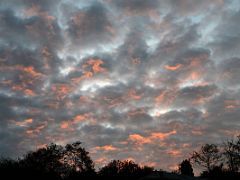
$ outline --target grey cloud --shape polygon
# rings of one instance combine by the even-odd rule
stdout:
[[[240,74],[240,58],[238,57],[232,57],[234,58],[224,60],[219,66],[219,73],[222,75],[218,78],[220,78],[220,81],[224,83],[227,87],[238,86],[239,86],[240,82],[239,80]]]
[[[61,40],[60,29],[54,17],[43,17],[35,16],[24,18],[20,18],[15,14],[13,9],[5,9],[0,12],[2,19],[1,17],[0,23],[2,27],[0,32],[2,37],[6,43],[12,46],[17,46],[15,45],[26,47],[29,45],[33,46],[33,47],[41,45],[45,45],[59,46],[60,43],[61,45]]]
[[[112,1],[117,7],[122,8],[127,11],[129,11],[129,13],[141,13],[145,11],[157,10],[155,9],[157,9],[159,5],[159,1],[151,0],[147,1],[141,0],[130,0],[128,1]]]
[[[239,50],[238,52],[239,46],[239,41],[240,43],[239,35],[240,29],[238,25],[239,21],[240,13],[240,11],[232,11],[228,12],[225,12],[225,15],[221,17],[221,22],[215,27],[214,32],[214,40],[208,44],[215,50],[215,55],[218,55],[218,57],[223,58],[230,58],[235,56],[239,56]]]
[[[97,3],[93,4],[89,7],[82,9],[81,9],[77,12],[75,12],[69,20],[69,26],[68,31],[71,38],[74,43],[75,46],[84,47],[89,47],[92,45],[102,45],[100,44],[110,42],[113,37],[113,31],[115,31],[113,26],[108,17],[107,9],[101,4],[100,3]]]
[[[216,86],[212,85],[209,85],[205,86],[200,86],[190,87],[186,87],[180,90],[179,94],[179,98],[187,99],[191,99],[195,100],[193,99],[203,98],[207,98],[215,94],[216,90],[217,90]]]

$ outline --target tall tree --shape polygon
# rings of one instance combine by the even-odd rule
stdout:
[[[212,144],[205,144],[204,147],[203,145],[199,151],[194,151],[191,158],[195,164],[196,164],[204,168],[205,168],[205,170],[209,171],[214,167],[219,164],[219,161],[221,157],[220,154],[219,150],[217,146],[218,145]]]
[[[223,154],[229,170],[233,172],[237,172],[240,168],[240,134],[235,141],[235,139],[233,139],[229,140],[223,143]]]
[[[62,157],[62,162],[63,162],[70,167],[73,171],[82,172],[95,172],[94,165],[93,161],[92,160],[89,155],[89,151],[88,153],[82,146],[81,148],[81,142],[77,141],[77,142],[71,144],[67,144],[65,147],[63,158]]]
[[[179,165],[179,171],[182,175],[193,176],[194,176],[193,169],[190,161],[186,159],[187,160],[183,160]]]
[[[51,144],[44,148],[39,149],[36,151],[27,153],[24,158],[19,161],[21,166],[27,171],[32,172],[36,174],[45,175],[45,174],[57,177],[63,177],[65,178],[73,175],[73,174],[78,176],[94,174],[95,172],[94,168],[94,164],[88,153],[85,149],[81,147],[81,142],[76,142],[71,144],[67,144],[64,148],[62,145]]]

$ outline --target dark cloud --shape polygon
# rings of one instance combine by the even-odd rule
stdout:
[[[6,10],[1,10],[0,15],[1,13],[1,18],[0,23],[2,28],[0,32],[3,39],[8,45],[13,46],[31,47],[33,49],[39,46],[54,46],[54,48],[59,47],[61,43],[60,29],[56,21],[56,17],[46,14],[39,12],[35,12],[32,14],[30,14],[23,18],[19,17],[15,14],[13,9],[4,9]]]
[[[239,82],[240,68],[240,58],[236,57],[234,59],[234,57],[230,59],[227,59],[221,63],[219,68],[221,76],[218,78],[220,78],[219,80],[223,82],[226,86],[230,87],[235,86],[239,86],[240,80]]]
[[[137,14],[146,12],[147,11],[156,10],[160,4],[159,1],[150,0],[146,1],[142,0],[131,0],[127,1],[112,1],[112,3],[116,5],[118,7],[124,10],[124,12],[128,14],[137,13]]]
[[[216,92],[216,86],[212,85],[207,85],[205,86],[200,86],[186,87],[180,90],[179,95],[179,97],[184,99],[187,98],[185,99],[190,99],[207,98],[215,94]]]
[[[214,32],[215,30],[214,37],[214,41],[209,43],[211,47],[215,50],[216,55],[220,56],[220,58],[230,58],[235,56],[239,56],[239,50],[238,52],[240,42],[239,35],[240,30],[238,24],[239,22],[240,12],[239,10],[237,11],[233,11],[227,12],[222,16],[221,17],[221,22],[215,27]]]
[[[84,47],[89,47],[92,45],[102,45],[100,44],[110,42],[113,37],[115,29],[114,28],[107,15],[108,14],[107,10],[103,5],[99,3],[95,3],[89,7],[83,8],[85,9],[80,9],[71,16],[69,20],[69,27],[68,29],[69,35],[73,41],[75,46]]]

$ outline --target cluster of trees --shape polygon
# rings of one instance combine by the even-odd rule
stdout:
[[[75,143],[64,146],[53,144],[53,143],[44,148],[41,148],[36,151],[31,152],[27,153],[24,157],[16,160],[8,159],[0,159],[0,173],[2,177],[6,177],[9,179],[16,177],[26,179],[36,179],[51,178],[52,180],[57,179],[69,179],[73,180],[78,179],[123,179],[138,179],[145,176],[149,174],[153,171],[153,167],[141,166],[132,161],[124,160],[126,161],[114,160],[110,162],[110,163],[103,167],[97,172],[94,167],[94,163],[90,157],[88,152],[81,146],[81,142],[75,142]]]
[[[114,160],[112,161],[97,171],[95,170],[94,163],[86,150],[81,146],[81,142],[77,142],[63,146],[51,144],[44,148],[41,148],[35,151],[27,153],[25,156],[16,160],[6,159],[0,159],[0,172],[1,176],[11,178],[15,177],[29,179],[36,179],[51,178],[52,180],[57,179],[125,179],[140,179],[154,172],[154,167],[141,166],[132,161],[124,160],[126,161]],[[236,139],[228,140],[220,145],[210,144],[206,144],[197,151],[194,151],[189,159],[183,160],[179,165],[179,169],[175,173],[187,176],[194,176],[192,165],[200,166],[203,171],[201,177],[212,179],[240,179],[240,135]]]
[[[88,152],[82,147],[80,142],[76,142],[72,144],[67,144],[65,147],[58,145],[52,143],[45,148],[41,148],[36,151],[27,153],[24,157],[16,160],[8,159],[2,159],[0,163],[0,171],[1,175],[5,175],[10,178],[11,176],[15,177],[16,176],[23,178],[35,178],[33,179],[39,178],[39,179],[52,177],[50,178],[55,179],[64,178],[68,177],[73,176],[77,173],[82,176],[91,176],[95,174],[94,164],[90,157]]]
[[[240,179],[240,172],[239,174],[240,166],[240,135],[235,139],[233,139],[226,141],[219,145],[213,144],[205,144],[205,145],[201,147],[199,151],[194,151],[190,159],[193,164],[199,166],[204,170],[201,174],[202,177],[208,177],[214,179],[224,178],[227,179]]]

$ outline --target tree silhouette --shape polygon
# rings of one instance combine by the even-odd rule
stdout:
[[[81,142],[76,142],[71,144],[68,144],[64,147],[60,145],[53,144],[53,143],[49,145],[44,148],[41,148],[36,151],[27,153],[24,158],[20,159],[18,163],[20,168],[22,169],[22,173],[28,174],[28,177],[31,173],[33,176],[59,178],[63,178],[75,176],[86,176],[91,175],[95,173],[94,164],[90,157],[88,152],[83,148],[81,146]]]
[[[112,161],[100,169],[99,173],[100,175],[105,177],[108,176],[118,176],[120,173],[121,169],[123,165],[123,162],[119,160],[114,160]]]
[[[63,150],[62,146],[57,145],[52,143],[45,148],[38,149],[38,150],[34,152],[30,152],[26,154],[24,158],[19,161],[20,166],[27,171],[31,170],[32,174],[33,173],[44,175],[47,174],[47,175],[51,174],[51,176],[58,176],[62,170],[64,166],[59,160],[62,158]]]
[[[240,168],[240,135],[239,137],[238,135],[236,140],[232,139],[227,141],[223,143],[223,149],[224,147],[223,154],[229,170],[232,172],[237,172]]]
[[[0,159],[0,178],[5,177],[3,178],[11,179],[17,177],[19,179],[35,179],[40,180],[45,179],[58,180],[101,179],[108,180],[113,179],[118,180],[125,179],[132,180],[157,178],[160,179],[185,179],[194,179],[194,177],[181,176],[177,174],[168,173],[163,171],[153,171],[153,168],[146,166],[141,166],[134,162],[127,160],[123,161],[117,160],[113,160],[103,167],[96,173],[94,168],[94,164],[88,152],[81,146],[81,142],[77,141],[77,142],[64,146],[58,145],[52,143],[44,148],[41,148],[35,151],[29,152],[24,156],[16,160],[8,159]],[[201,147],[199,151],[194,151],[190,159],[183,160],[179,165],[178,173],[183,175],[194,176],[192,167],[190,160],[203,167],[205,171],[201,172],[201,176],[211,180],[225,179],[238,180],[240,179],[240,174],[239,170],[240,162],[240,136],[238,136],[236,140],[232,140],[226,141],[220,149],[214,144],[206,144]]]
[[[205,145],[201,147],[201,149],[197,152],[198,151],[194,151],[191,158],[193,161],[193,162],[209,171],[215,166],[218,165],[220,157],[221,157],[217,145],[213,144],[205,144]]]
[[[190,176],[194,176],[193,169],[191,164],[189,160],[185,159],[187,160],[183,160],[179,165],[179,170],[180,174]]]
[[[141,171],[141,167],[137,164],[134,162],[130,160],[131,161],[126,160],[124,161],[123,162],[122,168],[120,172],[122,176],[126,176],[125,177],[129,175],[131,176],[135,176]]]
[[[145,176],[149,174],[153,171],[153,168],[147,166],[141,167],[137,164],[135,162],[126,160],[124,161],[117,160],[113,160],[108,164],[100,169],[99,174],[100,176],[104,177],[126,178],[137,179],[137,178]]]
[[[95,173],[94,164],[92,160],[89,155],[89,151],[88,153],[84,148],[81,147],[81,142],[77,141],[77,142],[71,144],[67,144],[65,147],[63,155],[60,161],[68,167],[68,173],[71,174],[81,174],[91,174]]]

